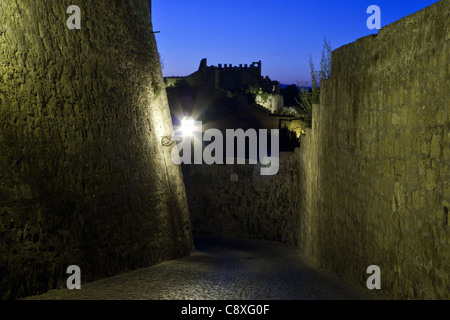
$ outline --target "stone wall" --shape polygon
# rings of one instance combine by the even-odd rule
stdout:
[[[360,285],[365,285],[367,266],[379,265],[382,272],[382,290],[376,292],[379,296],[393,298],[449,299],[450,263],[448,212],[450,201],[450,113],[449,95],[450,47],[450,1],[442,1],[382,29],[377,36],[369,36],[334,51],[332,57],[332,77],[322,84],[321,105],[314,108],[313,129],[307,133],[301,147],[301,159],[300,189],[302,197],[300,215],[299,247],[323,267]]]
[[[293,153],[280,153],[280,170],[276,176],[260,176],[260,165],[194,165],[184,167],[183,172],[191,217],[193,232],[197,234],[211,234],[277,241],[296,245],[299,230],[297,208],[298,189],[296,188],[299,174],[298,156]]]
[[[80,5],[82,13],[81,30],[70,30],[66,27],[67,9],[73,2],[63,0],[33,1],[19,0],[0,2],[0,264],[0,298],[14,298],[39,293],[58,286],[65,286],[67,266],[74,264],[81,267],[83,282],[186,255],[193,249],[187,205],[180,169],[172,164],[168,148],[161,147],[161,137],[173,131],[154,36],[151,28],[150,0],[84,2]]]
[[[381,29],[378,35],[366,37],[334,51],[332,57],[332,77],[322,84],[321,104],[313,107],[313,125],[302,138],[300,149],[293,153],[282,154],[279,175],[261,178],[255,166],[244,165],[228,166],[191,166],[185,174],[187,192],[194,230],[200,233],[206,232],[294,243],[318,265],[366,289],[367,269],[371,264],[381,267],[381,290],[372,291],[377,297],[403,299],[449,299],[450,263],[448,210],[450,206],[450,128],[449,77],[450,1],[440,1],[432,6]]]
[[[260,85],[262,81],[261,72],[261,61],[257,62],[253,62],[250,66],[246,65],[233,66],[229,64],[214,66],[207,66],[207,58],[202,59],[198,70],[185,78],[188,84],[192,87],[207,87],[216,89],[233,90],[240,90],[244,88],[252,88],[254,89]]]
[[[278,94],[270,94],[264,93],[262,94],[257,94],[255,99],[256,103],[267,109],[269,112],[274,113],[281,111],[284,106],[284,99],[282,95]]]

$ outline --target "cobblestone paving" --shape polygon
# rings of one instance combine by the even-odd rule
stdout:
[[[196,252],[188,257],[177,260],[164,262],[157,265],[93,282],[82,284],[81,290],[53,290],[39,296],[30,297],[29,299],[94,300],[100,299],[147,300],[292,300],[319,299],[370,299],[367,293],[322,271],[311,267],[301,256],[297,248],[272,242],[211,237],[196,237]]]

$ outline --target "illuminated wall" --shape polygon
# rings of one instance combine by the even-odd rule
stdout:
[[[189,254],[193,248],[185,193],[180,169],[172,164],[169,150],[161,146],[161,136],[171,134],[172,127],[151,20],[150,1],[136,0],[123,2],[101,0],[81,3],[81,29],[69,29],[65,22],[71,15],[66,12],[72,1],[58,0],[36,1],[0,1],[0,282],[0,298],[11,298],[40,293],[50,288],[65,286],[67,266],[80,265],[83,282]]]
[[[333,52],[331,78],[321,85],[321,104],[313,109],[313,128],[302,138],[300,170],[300,232],[299,247],[323,267],[365,288],[367,276],[367,266],[378,265],[381,269],[381,290],[373,292],[384,298],[435,299],[449,299],[449,251],[450,228],[448,222],[448,209],[450,205],[450,117],[449,91],[450,27],[449,21],[450,1],[441,1],[432,6],[381,29],[378,35],[362,38]]]

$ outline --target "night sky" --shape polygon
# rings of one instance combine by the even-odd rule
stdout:
[[[377,31],[367,29],[366,22],[370,15],[365,12],[370,5],[378,5],[381,9],[381,24],[385,26],[408,15],[418,11],[438,1],[435,0],[339,0],[306,1],[298,0],[229,0],[225,1],[211,0],[152,0],[153,27],[155,31],[161,31],[156,37],[164,67],[163,76],[186,76],[196,71],[202,58],[208,58],[208,65],[231,63],[237,65],[262,60],[262,74],[282,83],[287,84],[310,80],[308,60],[310,53],[318,67],[325,36],[330,40],[333,50]]]

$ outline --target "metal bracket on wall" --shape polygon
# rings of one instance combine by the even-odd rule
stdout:
[[[165,137],[162,137],[161,142],[162,146],[170,146],[174,144],[176,142],[172,140],[171,137],[167,136],[163,136]]]
[[[161,142],[162,146],[167,147],[171,146],[172,145],[177,142],[181,142],[183,139],[183,137],[179,137],[178,139],[172,139],[172,137],[168,136],[164,136],[161,138]]]

